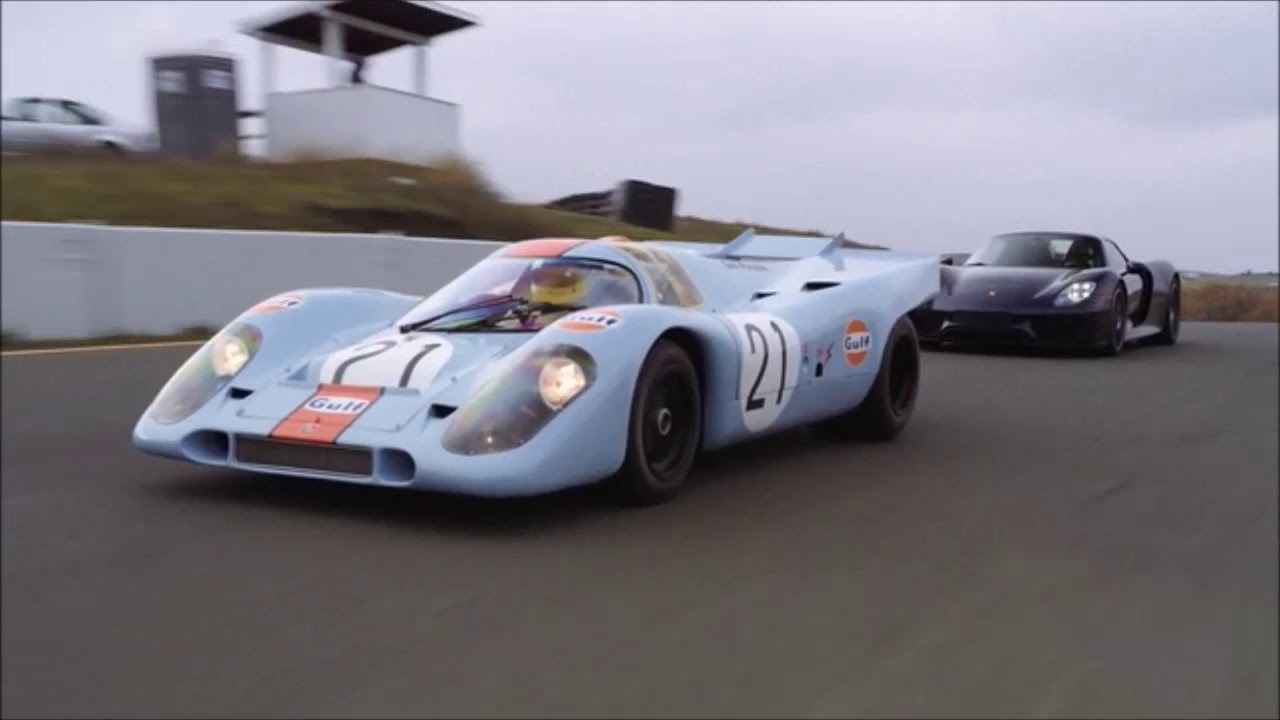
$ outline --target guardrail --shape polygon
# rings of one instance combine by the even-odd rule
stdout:
[[[307,233],[109,226],[86,224],[0,222],[0,328],[28,339],[97,337],[116,334],[172,334],[194,326],[219,327],[262,298],[294,287],[364,286],[425,295],[446,284],[453,276],[496,249],[491,241],[370,234]]]

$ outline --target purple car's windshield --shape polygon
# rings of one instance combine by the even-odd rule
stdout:
[[[969,266],[1037,267],[1046,268],[1097,267],[1099,255],[1096,240],[1086,237],[1056,234],[1019,233],[994,236],[985,245],[966,260],[964,265]]]
[[[597,306],[640,302],[641,289],[634,275],[625,269],[608,263],[576,258],[530,258],[498,256],[482,261],[416,306],[398,322],[402,325],[409,325],[443,315],[423,329],[442,330],[459,329],[517,330],[536,331],[550,324],[567,312]]]

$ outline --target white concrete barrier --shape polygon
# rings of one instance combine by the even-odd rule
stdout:
[[[428,294],[495,249],[496,243],[488,241],[370,234],[338,234],[108,226],[85,224],[2,222],[0,230],[0,328],[28,339],[97,337],[112,334],[169,334],[194,326],[220,327],[256,301],[286,289],[322,286],[366,286],[416,294]]]

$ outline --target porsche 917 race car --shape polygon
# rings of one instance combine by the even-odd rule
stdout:
[[[1120,355],[1127,341],[1148,338],[1164,344],[1175,344],[1180,327],[1181,283],[1179,274],[1168,261],[1131,261],[1111,239],[1101,236],[1069,232],[1029,231],[997,235],[959,266],[943,261],[938,294],[909,314],[924,346],[979,341],[1089,349],[1105,355]]]
[[[750,230],[728,244],[629,241],[625,238],[528,240],[503,246],[426,298],[365,288],[302,289],[269,298],[234,319],[181,365],[137,422],[132,440],[143,452],[190,462],[281,475],[488,496],[532,495],[602,481],[626,501],[643,505],[668,500],[682,486],[699,452],[808,424],[835,438],[893,439],[908,422],[917,396],[920,364],[917,336],[906,314],[938,289],[937,256],[844,248],[843,238],[760,237]]]

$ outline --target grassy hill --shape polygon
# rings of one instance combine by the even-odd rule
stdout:
[[[374,160],[267,163],[227,160],[202,162],[69,156],[37,157],[5,157],[2,174],[4,189],[0,212],[4,220],[50,221],[100,221],[120,225],[343,232],[397,231],[416,236],[475,238],[510,241],[541,236],[596,237],[615,233],[637,238],[724,242],[738,235],[748,224],[681,216],[671,234],[637,227],[607,219],[509,202],[473,167],[460,163],[429,168]],[[823,235],[817,230],[801,231],[755,225],[760,233],[811,236]]]

